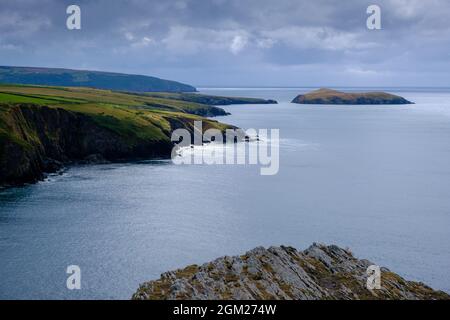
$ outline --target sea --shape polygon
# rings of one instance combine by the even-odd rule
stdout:
[[[278,129],[279,171],[272,175],[262,175],[259,164],[174,164],[170,159],[127,163],[73,166],[36,184],[0,191],[0,299],[130,299],[140,283],[159,278],[161,273],[193,264],[201,264],[225,255],[238,255],[258,246],[292,246],[302,251],[314,243],[334,244],[351,249],[354,255],[390,269],[408,280],[421,281],[436,289],[450,291],[450,88],[339,88],[343,90],[377,90],[398,94],[415,103],[410,105],[358,106],[302,105],[289,103],[295,96],[314,88],[200,88],[206,94],[274,99],[280,103],[223,106],[231,115],[215,119],[244,129]],[[70,290],[67,286],[68,267],[76,265],[81,271],[81,289]]]

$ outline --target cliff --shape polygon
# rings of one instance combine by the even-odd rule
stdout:
[[[163,138],[152,140],[142,138],[138,136],[134,137],[122,135],[98,124],[95,119],[83,114],[68,111],[61,109],[22,104],[13,106],[8,111],[7,117],[3,117],[9,130],[1,134],[0,139],[2,147],[0,151],[0,182],[4,185],[14,185],[26,182],[33,182],[42,178],[45,172],[51,172],[60,168],[63,163],[86,159],[90,156],[111,161],[134,158],[164,157],[170,155],[171,145],[168,140]]]
[[[184,128],[192,132],[193,119],[181,117],[167,117],[165,125],[169,125],[168,129],[150,124],[136,128],[137,124],[129,123],[113,117],[103,116],[96,116],[54,108],[29,104],[8,105],[0,105],[0,109],[4,109],[0,118],[0,186],[12,186],[30,182],[35,182],[43,178],[46,173],[53,172],[61,168],[65,164],[77,162],[117,161],[158,158],[169,158],[173,146],[170,137],[171,131],[177,128]],[[209,121],[205,123],[205,128],[212,127],[223,128],[218,122]]]
[[[375,290],[367,290],[366,285],[367,276],[366,271],[369,266],[374,264],[369,261],[357,259],[347,250],[334,246],[328,246],[315,244],[303,252],[290,247],[273,247],[266,249],[260,247],[252,250],[240,256],[228,257],[223,257],[200,266],[195,265],[162,274],[160,279],[142,284],[132,298],[141,300],[150,299],[254,299],[258,300],[271,299],[407,299],[450,299],[449,295],[443,292],[434,290],[424,284],[405,280],[401,277],[385,268],[381,268],[381,289]]]
[[[299,95],[293,99],[292,103],[303,104],[308,104],[351,105],[379,105],[388,104],[392,105],[405,104],[410,104],[413,103],[399,96],[383,92],[370,92],[352,93],[342,92],[329,89],[323,88],[301,95]]]
[[[170,140],[172,131],[182,127],[192,133],[194,121],[203,121],[203,131],[213,127],[222,131],[232,126],[199,116],[226,112],[222,109],[201,104],[169,99],[146,97],[127,93],[81,88],[21,86],[4,85],[0,87],[0,187],[13,186],[40,180],[48,173],[56,171],[65,165],[78,162],[120,161],[159,158],[169,158],[173,145]]]

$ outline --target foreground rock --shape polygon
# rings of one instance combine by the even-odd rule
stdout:
[[[395,95],[383,92],[350,93],[342,92],[334,90],[322,88],[303,95],[298,95],[291,103],[304,104],[326,104],[349,105],[377,105],[388,104],[392,105],[405,104],[413,104],[409,101],[400,96]]]
[[[142,284],[132,298],[135,299],[302,299],[450,299],[449,295],[441,291],[436,291],[421,283],[407,281],[385,268],[381,268],[381,290],[367,290],[366,284],[367,279],[366,270],[372,263],[366,260],[358,260],[348,251],[336,246],[314,245],[302,252],[290,247],[256,248],[241,256],[229,257],[223,257],[200,266],[194,265],[179,270],[163,273],[160,279]]]

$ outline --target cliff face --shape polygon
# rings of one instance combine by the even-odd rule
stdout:
[[[138,94],[85,88],[0,85],[0,187],[17,185],[42,179],[45,173],[53,172],[66,163],[80,162],[119,161],[158,158],[169,158],[172,149],[171,134],[175,129],[186,129],[192,134],[194,130],[193,125],[195,121],[202,121],[203,130],[214,128],[223,132],[232,126],[204,117],[205,116],[228,115],[223,109],[195,102],[185,101],[180,98],[185,96],[179,93]],[[197,99],[204,99],[199,95],[191,95]]]
[[[358,260],[348,251],[335,246],[314,245],[302,252],[290,247],[256,248],[241,256],[229,257],[224,257],[200,266],[194,265],[179,270],[163,273],[160,279],[142,284],[132,298],[137,299],[254,299],[258,300],[271,299],[450,299],[450,296],[443,292],[434,290],[421,283],[407,281],[385,268],[381,268],[381,290],[367,290],[366,285],[367,278],[366,271],[372,263],[366,260]]]
[[[3,117],[1,121],[6,122],[1,126],[9,131],[0,132],[0,186],[15,185],[27,182],[34,182],[42,178],[45,172],[52,172],[58,169],[65,163],[82,160],[101,159],[112,161],[131,159],[162,157],[169,157],[172,146],[168,138],[151,140],[141,138],[137,136],[129,137],[121,135],[98,124],[93,117],[61,109],[22,104],[11,107]]]
[[[306,94],[300,95],[293,99],[292,103],[303,104],[327,104],[350,105],[368,105],[399,104],[410,104],[413,103],[399,96],[383,92],[352,93],[349,93],[323,88],[322,89],[316,90]]]

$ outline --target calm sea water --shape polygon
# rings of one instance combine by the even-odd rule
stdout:
[[[418,103],[410,106],[303,106],[288,103],[295,95],[308,89],[207,89],[206,93],[273,98],[281,102],[277,105],[246,105],[225,107],[232,115],[218,120],[246,128],[280,128],[280,172],[274,176],[261,176],[257,166],[176,166],[169,161],[72,167],[61,176],[55,176],[35,185],[0,192],[0,298],[55,299],[129,299],[141,282],[159,277],[162,272],[194,263],[200,264],[220,256],[239,254],[256,246],[289,245],[304,249],[314,242],[349,246],[356,256],[368,259],[392,269],[408,279],[421,281],[450,293],[450,91],[439,89],[419,89],[399,90],[399,94]],[[81,266],[82,290],[66,290],[66,267],[73,264]]]

